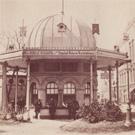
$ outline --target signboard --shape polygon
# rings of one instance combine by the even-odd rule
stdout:
[[[91,55],[95,54],[95,51],[80,50],[25,50],[24,53],[26,55],[50,55],[48,54],[53,55]]]

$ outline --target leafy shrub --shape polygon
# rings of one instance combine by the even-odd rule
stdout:
[[[114,102],[110,102],[110,101],[106,103],[104,107],[106,111],[106,118],[104,118],[108,121],[117,121],[122,120],[122,113],[118,105],[117,106]]]
[[[98,122],[103,120],[112,121],[117,121],[122,120],[122,114],[120,108],[112,102],[108,101],[110,102],[108,102],[104,105],[100,104],[97,102],[92,103],[88,106],[82,105],[84,106],[80,107],[79,111],[77,113],[77,117],[79,118],[83,118],[87,120],[91,123],[93,123]]]

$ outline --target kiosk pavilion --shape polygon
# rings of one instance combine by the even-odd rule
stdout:
[[[56,116],[60,118],[68,116],[68,110],[62,106],[64,102],[65,104],[71,100],[76,99],[79,103],[80,107],[83,104],[89,104],[97,99],[97,70],[108,70],[109,76],[109,86],[108,91],[110,94],[110,101],[111,99],[111,72],[112,68],[116,68],[118,72],[118,66],[125,62],[127,59],[127,55],[118,51],[112,51],[98,48],[96,45],[96,41],[94,35],[89,27],[85,24],[79,22],[72,19],[68,19],[62,14],[56,14],[40,20],[33,28],[25,45],[20,49],[9,49],[11,50],[0,54],[0,63],[2,66],[2,77],[1,100],[1,109],[3,112],[6,111],[8,102],[15,99],[15,108],[17,111],[17,102],[18,98],[23,97],[26,101],[26,106],[28,113],[31,106],[37,98],[41,100],[43,106],[40,115],[41,118],[47,118],[49,115],[48,107],[48,103],[51,97],[53,97],[57,103]],[[27,73],[24,75],[20,75],[20,71],[24,70]],[[8,75],[9,70],[13,72],[13,75]],[[117,75],[117,89],[118,87],[118,73]]]

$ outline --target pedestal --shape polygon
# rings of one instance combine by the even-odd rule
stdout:
[[[125,124],[123,124],[127,127],[130,127],[132,124],[132,120],[131,107],[130,103],[127,103],[128,105],[126,116]]]

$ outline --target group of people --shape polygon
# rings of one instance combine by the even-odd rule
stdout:
[[[56,109],[56,103],[53,98],[51,98],[49,104],[49,111],[51,119],[54,119],[54,117]],[[34,106],[35,104],[35,118],[37,119],[41,109],[42,108],[42,104],[40,99],[39,99],[35,102]]]
[[[75,121],[76,117],[76,113],[79,108],[79,104],[77,100],[72,100],[65,105],[65,106],[68,110],[69,115],[69,119],[74,119]],[[50,106],[48,106],[49,108],[50,118],[53,119],[55,118],[56,109],[57,105],[55,100],[52,98],[51,98],[48,105]],[[40,112],[40,110],[42,106],[40,99],[35,103],[35,118],[38,118],[38,116]]]

